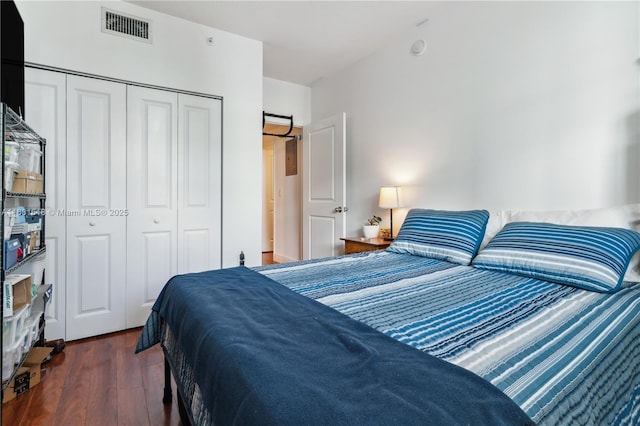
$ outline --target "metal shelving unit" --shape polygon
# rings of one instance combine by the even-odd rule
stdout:
[[[4,318],[5,280],[8,274],[41,257],[46,254],[45,237],[45,217],[43,213],[38,248],[32,251],[10,267],[6,267],[5,258],[5,244],[4,235],[7,200],[11,199],[22,200],[36,200],[40,211],[45,213],[46,193],[35,193],[12,192],[10,188],[5,188],[6,177],[5,157],[7,142],[14,142],[38,145],[42,154],[40,158],[40,169],[43,179],[43,190],[45,183],[45,150],[46,140],[40,136],[17,114],[2,102],[1,106],[0,125],[2,132],[2,163],[1,174],[2,190],[0,222],[0,227],[3,231],[3,242],[0,246],[0,297],[3,302],[2,307],[3,318]],[[44,328],[45,324],[44,315],[47,304],[51,297],[52,289],[52,284],[41,285],[38,284],[38,294],[31,299],[32,304],[37,304],[42,310],[37,338],[32,342],[31,347],[35,345],[44,345]],[[24,361],[27,354],[23,353],[18,363],[14,365],[12,374],[2,381],[2,395],[4,398],[4,392],[15,376],[17,371]],[[5,344],[3,340],[3,354],[5,350]]]

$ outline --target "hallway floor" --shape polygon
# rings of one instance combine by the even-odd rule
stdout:
[[[273,252],[262,252],[262,265],[267,265],[276,263],[278,263],[273,261]]]

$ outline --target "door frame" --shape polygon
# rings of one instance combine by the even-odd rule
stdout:
[[[273,184],[274,200],[274,216],[273,231],[274,235],[273,250],[273,260],[278,263],[283,263],[301,260],[302,235],[301,226],[302,213],[301,206],[301,185],[302,179],[301,168],[302,138],[304,127],[294,125],[290,137],[282,137],[263,135],[263,143],[268,139],[273,140],[274,154]],[[291,176],[284,176],[284,151],[285,141],[298,136],[298,152],[297,160],[298,164],[297,185],[292,183],[291,187],[279,184],[281,178],[289,183]],[[263,131],[268,133],[285,134],[289,130],[290,126],[266,120]],[[295,220],[299,225],[294,224],[290,227],[285,227],[283,215],[287,212],[290,218],[293,214],[295,209]],[[296,200],[288,201],[295,193]],[[300,184],[300,191],[292,188]],[[260,239],[264,238],[264,228]],[[266,214],[263,210],[262,217]]]

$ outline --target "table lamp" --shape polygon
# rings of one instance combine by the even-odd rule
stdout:
[[[393,240],[393,209],[401,207],[400,199],[399,195],[400,187],[396,186],[384,186],[380,188],[379,201],[379,208],[385,208],[390,209],[390,234],[388,238],[385,238],[385,240]]]

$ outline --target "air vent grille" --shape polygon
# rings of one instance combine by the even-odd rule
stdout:
[[[102,31],[108,33],[146,42],[151,43],[152,39],[152,30],[150,21],[131,16],[118,12],[102,8]]]

